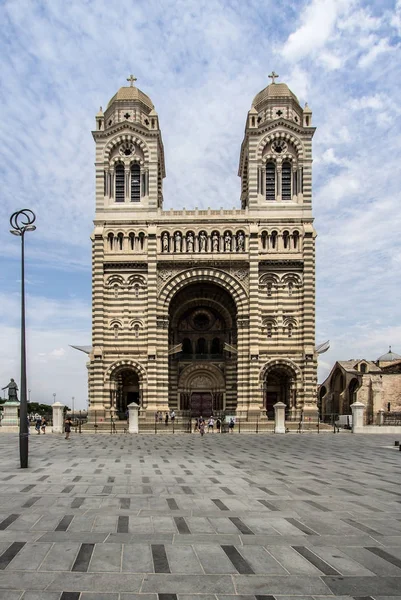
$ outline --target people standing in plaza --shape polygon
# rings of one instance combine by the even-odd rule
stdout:
[[[210,434],[210,432],[214,433],[214,419],[211,415],[208,421],[208,431]]]
[[[175,412],[173,409],[170,414],[170,418],[172,422],[172,424],[174,424],[175,418]]]
[[[229,423],[229,429],[230,433],[233,433],[234,428],[235,424],[235,422],[233,418],[231,416]]]
[[[165,414],[165,426],[168,426],[169,418],[169,414],[167,411]]]
[[[203,420],[204,419],[202,419],[199,424],[199,431],[202,437],[203,437],[203,436],[205,432],[205,424]]]
[[[44,435],[46,432],[47,421],[45,417],[43,415],[41,422],[41,430]]]
[[[161,424],[163,420],[163,416],[161,411],[158,411],[158,419]]]
[[[68,415],[65,421],[65,439],[69,439],[71,431],[72,423],[71,417],[69,416]]]
[[[216,428],[218,433],[220,433],[221,429],[221,422],[219,418],[217,418],[216,423]]]

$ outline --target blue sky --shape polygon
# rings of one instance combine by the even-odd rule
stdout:
[[[269,83],[267,75],[273,68],[301,100],[309,102],[317,130],[314,140],[314,211],[317,234],[317,342],[331,339],[331,350],[320,358],[319,377],[321,381],[335,360],[356,357],[375,359],[390,345],[401,354],[400,230],[401,149],[400,64],[401,1],[316,0],[283,2],[247,0],[174,0],[158,1],[124,0],[111,4],[105,1],[14,0],[0,3],[0,63],[1,69],[0,174],[1,178],[0,229],[1,258],[0,281],[0,387],[14,377],[19,383],[19,243],[9,232],[8,219],[14,210],[28,206],[37,213],[37,231],[27,234],[28,381],[32,401],[52,402],[54,392],[60,401],[85,407],[87,395],[85,356],[69,348],[69,344],[90,344],[90,236],[94,211],[94,146],[91,134],[95,115],[133,71],[139,87],[151,97],[159,114],[166,154],[165,207],[239,206],[238,160],[246,116],[254,96]]]

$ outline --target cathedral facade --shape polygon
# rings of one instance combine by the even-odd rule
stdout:
[[[164,149],[158,115],[150,98],[134,85],[134,77],[112,97],[105,111],[98,112],[93,136],[96,144],[96,210],[92,240],[93,329],[89,368],[90,419],[96,413],[124,418],[127,406],[133,401],[140,405],[140,419],[153,419],[156,411],[174,411],[179,416],[226,414],[248,419],[272,416],[275,402],[285,402],[287,420],[298,420],[302,414],[316,418],[317,356],[315,352],[315,235],[312,213],[312,113],[308,107],[302,108],[293,92],[283,83],[276,83],[273,72],[272,83],[255,96],[248,114],[239,159],[241,194],[238,210],[163,210]]]

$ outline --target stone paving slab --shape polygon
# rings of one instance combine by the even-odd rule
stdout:
[[[74,436],[68,441],[57,435],[30,436],[30,469],[18,469],[18,435],[0,432],[1,471],[0,478],[0,600],[259,600],[401,600],[401,453],[394,448],[392,436],[334,435],[207,435],[143,436],[113,435]]]

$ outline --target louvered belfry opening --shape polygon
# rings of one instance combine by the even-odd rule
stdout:
[[[268,162],[266,165],[266,200],[273,201],[276,199],[276,195],[275,172],[275,164],[272,162]]]
[[[140,166],[138,163],[134,163],[131,168],[131,202],[140,202]]]
[[[284,162],[282,166],[282,200],[291,200],[291,164],[288,162]]]
[[[125,202],[125,172],[124,167],[121,163],[116,165],[115,172],[115,202]]]

